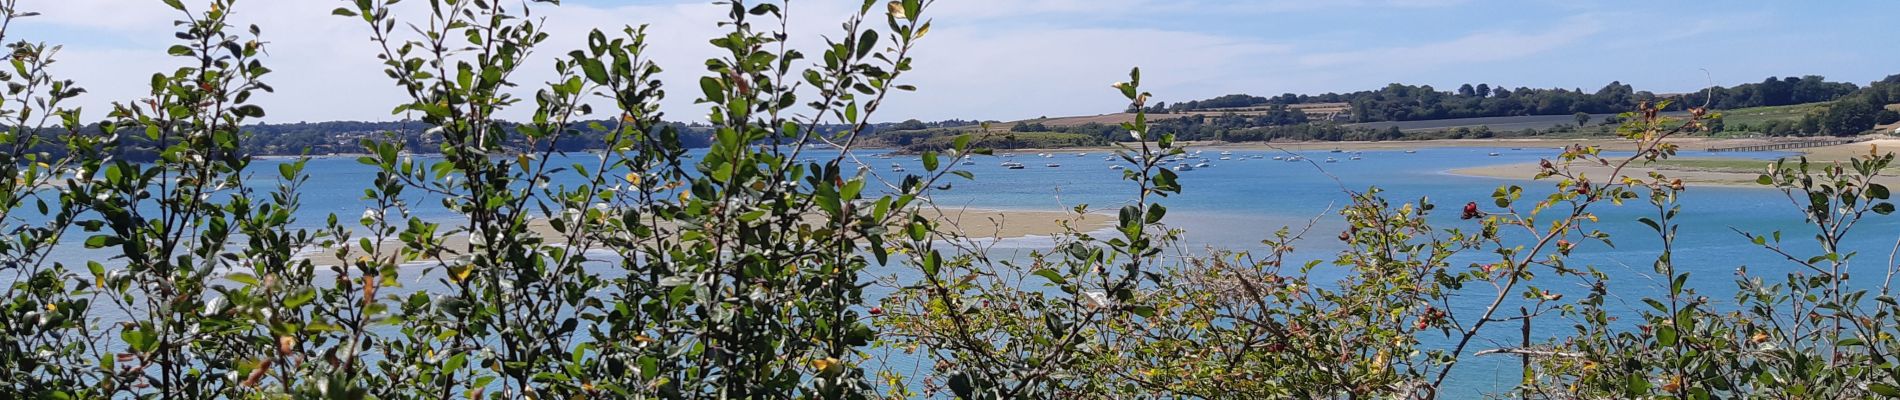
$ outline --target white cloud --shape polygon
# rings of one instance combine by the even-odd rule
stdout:
[[[1141,29],[1073,29],[1040,27],[987,31],[974,26],[945,25],[935,29],[917,58],[920,91],[892,102],[904,114],[928,115],[934,118],[1028,118],[1042,115],[1095,114],[1122,109],[1125,101],[1107,85],[1126,80],[1130,67],[1144,67],[1144,86],[1159,93],[1170,87],[1244,73],[1235,66],[1257,63],[1265,57],[1286,53],[1288,46],[1191,33]]]
[[[1410,46],[1380,48],[1308,55],[1298,58],[1300,64],[1311,67],[1359,67],[1388,68],[1392,67],[1413,68],[1452,64],[1507,60],[1541,53],[1566,46],[1601,32],[1603,25],[1590,18],[1573,18],[1543,32],[1529,33],[1510,31],[1497,31],[1477,33],[1446,41]]]

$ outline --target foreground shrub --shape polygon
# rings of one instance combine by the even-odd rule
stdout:
[[[527,1],[425,0],[426,8],[372,0],[351,0],[332,14],[362,21],[389,78],[409,96],[394,111],[417,121],[441,157],[417,158],[402,140],[365,140],[360,162],[375,169],[361,218],[328,217],[318,229],[297,228],[307,159],[259,172],[243,149],[245,123],[265,115],[250,99],[270,94],[261,27],[233,27],[236,0],[163,1],[182,15],[171,54],[187,66],[152,75],[149,97],[117,103],[95,126],[64,104],[85,92],[52,74],[57,45],[10,43],[3,110],[0,275],[7,285],[0,306],[0,398],[1286,398],[1439,397],[1473,357],[1516,357],[1525,372],[1510,396],[1557,398],[1853,398],[1900,394],[1892,358],[1899,307],[1888,287],[1851,283],[1857,255],[1840,248],[1858,222],[1894,211],[1880,177],[1894,156],[1876,153],[1842,164],[1776,163],[1759,182],[1785,192],[1815,229],[1816,255],[1785,248],[1781,233],[1741,231],[1740,237],[1796,266],[1784,277],[1739,274],[1736,309],[1721,308],[1702,295],[1673,258],[1682,181],[1632,168],[1676,154],[1670,138],[1705,130],[1703,109],[1673,122],[1653,103],[1618,118],[1635,152],[1613,157],[1594,147],[1572,146],[1542,164],[1536,177],[1553,188],[1541,198],[1514,184],[1498,188],[1490,201],[1441,209],[1428,199],[1394,203],[1378,189],[1342,190],[1343,250],[1324,260],[1295,251],[1313,227],[1279,229],[1260,252],[1189,252],[1167,220],[1166,199],[1185,190],[1163,160],[1183,153],[1172,136],[1150,131],[1139,69],[1115,87],[1138,113],[1118,151],[1132,198],[1106,233],[1067,232],[1050,248],[1022,260],[997,258],[938,211],[927,195],[971,174],[953,168],[993,137],[963,136],[921,155],[924,173],[881,176],[853,164],[868,122],[911,68],[910,53],[929,30],[929,1],[866,1],[811,61],[786,45],[785,4],[732,2],[697,92],[716,141],[696,159],[658,109],[665,93],[642,27],[590,32],[583,47],[555,57],[556,79],[537,86],[512,79],[549,40]],[[1596,210],[1642,203],[1656,212],[1637,220],[1661,247],[1652,263],[1664,287],[1630,318],[1617,319],[1617,292],[1635,285],[1571,258],[1581,242],[1611,243]],[[583,131],[606,131],[605,152],[577,157],[557,153],[554,143]],[[75,265],[54,248],[80,245],[102,258]],[[414,213],[420,201],[438,203],[455,217],[428,221]],[[320,266],[297,254],[315,246],[342,263]],[[0,0],[1,26],[33,14]],[[135,163],[125,149],[155,145],[156,160]],[[1534,337],[1533,326],[1570,328],[1561,335]],[[924,362],[908,370],[892,362],[906,352]],[[1589,287],[1569,299],[1548,287]],[[1519,331],[1517,347],[1488,345]],[[891,283],[888,296],[866,294],[878,282]],[[900,271],[903,281],[871,271],[875,266]],[[589,115],[613,115],[605,124],[580,122]],[[1455,306],[1475,296],[1484,307]],[[275,185],[244,184],[261,175]]]

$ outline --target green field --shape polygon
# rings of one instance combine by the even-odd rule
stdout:
[[[1830,102],[1822,102],[1780,106],[1758,107],[1718,111],[1722,114],[1724,124],[1731,127],[1740,125],[1759,126],[1768,121],[1780,120],[1793,122],[1798,121],[1804,116],[1812,112],[1816,113],[1824,111]]]

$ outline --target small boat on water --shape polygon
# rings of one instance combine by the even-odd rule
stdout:
[[[1218,158],[1220,159],[1218,160],[1229,160],[1233,159],[1229,156],[1223,156]]]
[[[1219,153],[1219,154],[1223,156],[1231,156],[1233,153],[1230,151],[1223,151]]]
[[[1410,154],[1414,154],[1418,151],[1414,150],[1406,150],[1405,153]]]
[[[1343,150],[1339,148],[1335,148],[1329,151],[1332,153],[1341,153],[1344,151]]]
[[[1010,169],[1023,169],[1025,166],[1021,163],[1011,161],[1007,161],[1000,164],[1003,167]]]
[[[1335,158],[1329,157],[1325,159],[1326,164],[1327,163],[1335,163],[1339,161]]]
[[[1351,160],[1363,160],[1363,159],[1362,155],[1356,153],[1350,157],[1348,158]]]
[[[1124,166],[1120,165],[1111,165],[1108,169],[1115,170],[1120,170],[1125,168]]]
[[[1046,167],[1052,168],[1056,168],[1061,166],[1060,164],[1054,163],[1049,163],[1045,165],[1047,166]]]
[[[1212,165],[1206,162],[1202,162],[1197,164],[1193,167],[1198,168],[1207,168],[1212,166]]]
[[[1493,157],[1499,156],[1502,154],[1495,152],[1491,152],[1487,155]]]
[[[973,165],[976,163],[973,161],[967,160],[963,162],[962,165]]]
[[[1284,157],[1282,156],[1275,156],[1270,159],[1278,161],[1280,160],[1284,160]]]
[[[1089,155],[1089,153],[1080,153],[1075,155],[1078,157],[1084,157]]]
[[[1195,167],[1191,165],[1187,164],[1182,164],[1174,167],[1173,169],[1176,171],[1192,171]]]
[[[904,172],[907,170],[899,164],[893,163],[890,167],[892,172]]]

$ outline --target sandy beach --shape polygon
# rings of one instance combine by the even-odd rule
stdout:
[[[1069,211],[1056,211],[926,208],[919,211],[924,216],[937,218],[941,223],[940,228],[949,231],[959,231],[973,238],[1003,239],[1036,236],[1050,236],[1066,232],[1071,228],[1077,232],[1090,232],[1113,226],[1116,217],[1112,214],[1097,212],[1079,215]],[[343,260],[332,250],[326,249],[309,253],[302,256],[317,265],[343,265]],[[562,235],[544,220],[533,220],[528,228],[538,235],[558,244]],[[466,234],[456,234],[442,237],[444,247],[453,249],[466,248],[469,241]],[[399,241],[384,242],[385,251],[378,256],[388,256],[402,245]],[[369,254],[356,250],[347,257],[354,259]]]
[[[1645,177],[1649,172],[1657,172],[1673,178],[1682,179],[1686,186],[1762,187],[1756,181],[1772,162],[1760,159],[1757,165],[1730,158],[1708,157],[1687,157],[1651,164],[1633,164],[1622,172],[1627,176]],[[1816,163],[1829,163],[1843,161],[1855,156],[1864,156],[1873,151],[1889,154],[1894,149],[1900,149],[1900,139],[1877,139],[1850,144],[1803,149],[1797,151]],[[1446,172],[1458,175],[1523,180],[1529,180],[1540,166],[1534,163],[1515,163],[1468,168],[1454,169]],[[1606,177],[1612,172],[1610,167],[1595,165],[1584,165],[1580,163],[1572,167],[1590,176]],[[1886,185],[1900,185],[1900,176],[1882,176],[1875,181]]]

